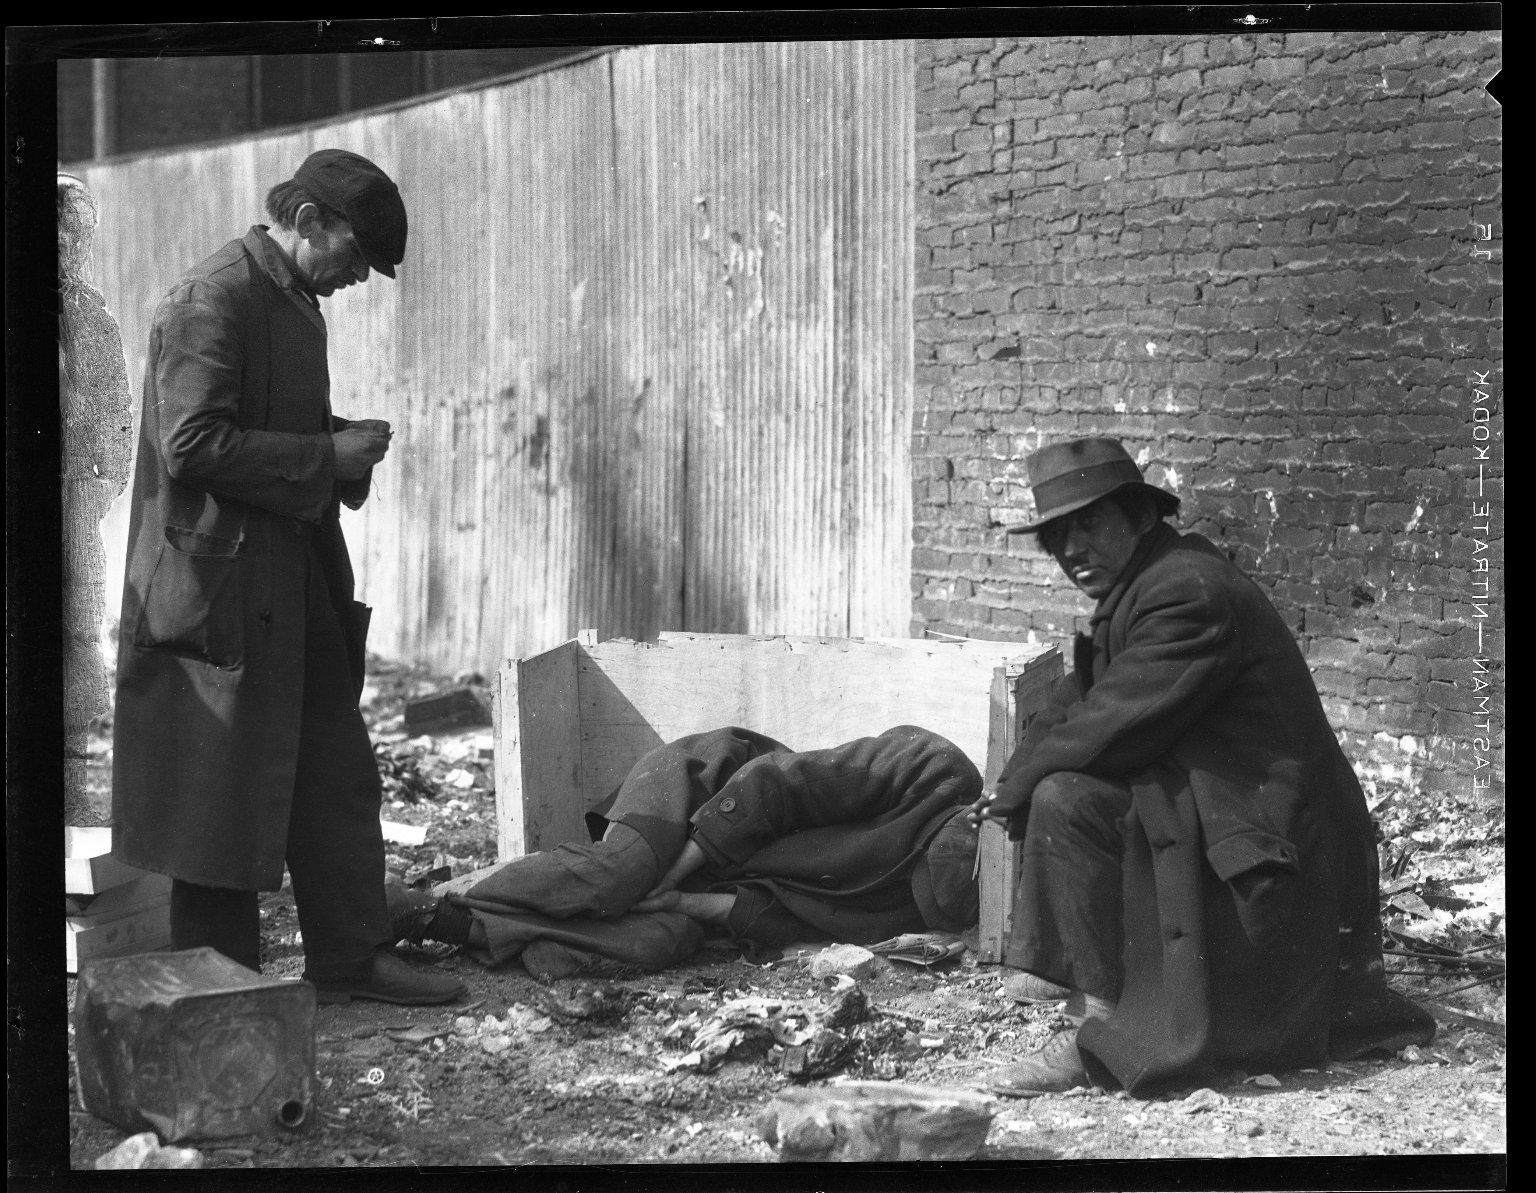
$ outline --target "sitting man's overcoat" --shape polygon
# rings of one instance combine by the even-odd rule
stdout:
[[[1132,807],[1124,822],[1124,985],[1114,1014],[1085,1022],[1077,1041],[1091,1072],[1099,1064],[1132,1093],[1228,1064],[1254,1071],[1315,1063],[1323,1058],[1349,987],[1381,966],[1374,832],[1359,783],[1334,737],[1305,661],[1288,628],[1264,594],[1206,539],[1156,523],[1076,644],[1075,671],[1032,725],[999,780],[994,813],[1007,817],[1011,837],[1023,837],[1031,792],[1049,774],[1073,771],[1126,784]],[[1007,959],[1028,968],[1028,957]]]

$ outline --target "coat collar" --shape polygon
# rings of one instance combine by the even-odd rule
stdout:
[[[1090,619],[1090,623],[1095,629],[1112,617],[1130,585],[1139,574],[1149,563],[1179,543],[1181,536],[1165,522],[1159,520],[1142,538],[1126,567],[1110,591],[1100,601]]]
[[[270,279],[323,327],[324,323],[319,310],[318,298],[299,274],[291,259],[270,235],[267,226],[258,224],[251,227],[244,238],[243,245]]]

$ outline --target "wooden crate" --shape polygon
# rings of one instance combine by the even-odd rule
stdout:
[[[67,826],[65,832],[66,970],[73,975],[85,961],[151,951],[167,947],[170,942],[169,908],[171,879],[124,864],[111,855],[111,828],[106,826]]]
[[[65,830],[65,889],[67,894],[96,895],[115,887],[144,877],[147,872],[117,860],[111,853],[111,826],[67,826]]]
[[[601,641],[593,630],[577,637],[530,658],[511,661],[498,672],[494,716],[499,858],[503,860],[588,838],[584,815],[612,792],[646,751],[684,735],[733,724],[764,733],[796,749],[822,749],[906,723],[941,733],[967,753],[988,781],[995,779],[1029,720],[1043,707],[1064,667],[1056,648],[1022,643],[662,633],[655,642]],[[981,958],[1000,961],[1008,931],[1017,849],[995,825],[983,831],[981,867]]]

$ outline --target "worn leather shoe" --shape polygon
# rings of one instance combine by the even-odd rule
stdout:
[[[1055,1033],[1044,1046],[1017,1064],[998,1070],[988,1087],[991,1092],[1008,1097],[1031,1097],[1043,1094],[1064,1092],[1072,1088],[1089,1086],[1091,1082],[1076,1045],[1077,1031],[1073,1029]]]
[[[387,948],[374,953],[370,975],[355,982],[330,984],[315,983],[318,1002],[328,1004],[347,1003],[354,999],[366,999],[402,1005],[433,1005],[453,1001],[467,994],[467,988],[463,982],[451,976],[423,973],[413,969]]]
[[[386,879],[384,889],[392,939],[422,943],[428,927],[442,901],[441,897],[430,891],[407,886],[397,878],[392,876]]]
[[[1066,1000],[1072,992],[1069,987],[1059,985],[1035,974],[1025,971],[1018,971],[1008,976],[1004,983],[1005,992],[1012,1001],[1029,1004],[1053,1003]]]

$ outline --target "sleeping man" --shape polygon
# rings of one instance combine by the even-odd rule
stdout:
[[[599,839],[518,857],[500,866],[461,895],[439,896],[393,884],[387,890],[396,938],[440,940],[467,946],[494,965],[520,955],[529,972],[543,978],[661,969],[692,954],[710,932],[764,948],[819,938],[867,945],[907,932],[961,931],[977,921],[976,827],[967,812],[981,794],[981,776],[955,745],[925,729],[903,726],[831,748],[800,752],[747,729],[728,727],[682,738],[645,754],[597,814],[604,828]]]

